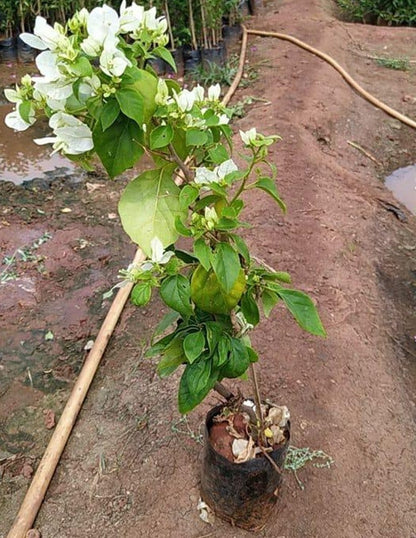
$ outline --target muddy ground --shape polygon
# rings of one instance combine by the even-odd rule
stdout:
[[[306,466],[299,474],[306,487],[301,491],[292,474],[287,473],[278,509],[260,536],[287,538],[353,538],[366,537],[415,538],[415,362],[416,218],[402,207],[408,221],[399,221],[379,200],[399,205],[381,183],[387,172],[416,162],[416,133],[361,99],[329,65],[288,43],[270,39],[250,38],[249,61],[258,68],[259,80],[236,93],[234,103],[251,94],[271,103],[256,102],[234,126],[245,130],[255,125],[266,134],[279,133],[283,138],[272,154],[279,171],[279,188],[290,210],[285,218],[267,197],[250,197],[246,216],[255,226],[245,235],[256,254],[278,269],[291,271],[295,285],[315,298],[328,333],[326,341],[303,334],[282,309],[257,329],[253,338],[262,357],[260,372],[264,395],[291,408],[293,445],[325,450],[336,461],[330,470]],[[58,417],[86,354],[85,345],[96,335],[110,303],[101,296],[115,282],[118,268],[126,266],[134,253],[115,214],[118,196],[127,179],[111,183],[99,175],[72,174],[69,178],[33,182],[24,187],[0,183],[0,245],[2,257],[43,238],[45,242],[31,251],[33,259],[21,260],[12,268],[19,278],[1,285],[0,418],[0,537],[7,533],[52,431],[46,428],[52,412]],[[218,521],[211,527],[200,520],[197,512],[201,423],[208,408],[219,400],[213,395],[184,422],[176,410],[177,376],[161,382],[155,373],[154,362],[142,357],[152,331],[163,310],[156,299],[145,310],[127,307],[115,332],[35,524],[44,538],[89,537],[244,537],[250,534]],[[393,71],[377,65],[369,56],[386,55],[416,58],[416,29],[361,26],[338,21],[330,0],[269,1],[267,9],[248,24],[255,28],[289,33],[332,55],[370,92],[407,115],[416,117],[416,70]],[[376,160],[371,160],[347,141],[358,143]]]

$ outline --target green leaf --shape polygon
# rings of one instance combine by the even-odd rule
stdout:
[[[141,126],[144,122],[144,106],[143,97],[136,91],[134,87],[126,87],[124,88],[120,88],[116,93],[116,97],[118,101],[120,108],[124,115],[134,120],[137,124]]]
[[[236,246],[238,253],[244,258],[245,262],[249,265],[251,259],[248,247],[244,239],[238,235],[236,234],[230,234],[230,235]]]
[[[236,338],[230,338],[231,348],[229,354],[228,359],[222,367],[221,370],[221,377],[234,378],[241,376],[247,369],[250,363],[249,354],[245,345],[240,339]]]
[[[175,61],[172,55],[169,50],[164,47],[159,46],[152,50],[152,54],[157,56],[161,58],[170,66],[171,66],[175,73],[177,72]]]
[[[180,217],[183,221],[186,217],[186,212],[180,209],[179,202],[179,188],[174,182],[168,169],[158,169],[145,172],[129,183],[122,195],[119,204],[119,211],[123,227],[132,240],[139,245],[149,257],[151,253],[150,243],[154,237],[158,237],[165,248],[175,242],[178,236],[175,226],[175,218]],[[112,128],[106,131],[109,132]]]
[[[30,123],[30,121],[31,103],[28,101],[24,101],[18,106],[19,114],[23,120],[27,123]]]
[[[171,125],[164,125],[155,128],[150,134],[150,148],[153,150],[166,147],[169,143],[170,144],[173,138],[173,129]]]
[[[213,321],[209,321],[205,323],[206,333],[206,337],[210,354],[214,353],[215,349],[217,346],[223,334],[223,327],[217,322]]]
[[[100,119],[103,132],[112,125],[120,114],[120,107],[116,99],[111,99],[105,103],[100,114]]]
[[[323,327],[316,308],[310,297],[304,293],[299,291],[281,288],[277,293],[279,296],[285,303],[287,307],[301,328],[312,334],[320,336],[326,336],[326,332]]]
[[[192,234],[191,230],[186,227],[179,216],[178,215],[175,219],[175,228],[178,233],[179,234],[185,237],[190,237],[193,235]]]
[[[228,153],[226,149],[222,144],[218,144],[215,148],[211,148],[208,152],[211,160],[214,164],[220,164],[225,161],[229,159],[229,157]]]
[[[182,341],[180,338],[175,338],[171,343],[165,350],[163,353],[163,356],[157,366],[157,372],[160,377],[164,378],[168,376],[176,370],[178,366],[185,362],[185,358],[183,350]]]
[[[103,104],[102,103],[102,98],[101,96],[97,96],[87,100],[86,104],[88,112],[90,113],[92,117],[98,121],[99,120]]]
[[[93,70],[89,60],[84,56],[79,56],[70,66],[71,71],[76,75],[79,77],[88,77],[92,75],[93,74]]]
[[[190,205],[196,200],[199,194],[199,190],[195,187],[191,185],[185,185],[185,186],[181,188],[179,196],[180,205],[182,209],[187,210]]]
[[[224,196],[214,195],[209,195],[202,198],[195,203],[194,210],[197,211],[206,207],[209,205],[215,204],[216,202],[224,199]]]
[[[201,355],[205,348],[205,337],[202,331],[191,333],[186,336],[183,342],[183,349],[188,360],[191,365],[200,355]]]
[[[188,279],[182,275],[178,274],[169,277],[163,280],[160,289],[160,294],[162,299],[169,307],[185,316],[190,316],[193,312],[190,297],[190,284]]]
[[[97,153],[108,173],[112,178],[120,174],[129,168],[133,167],[144,153],[142,146],[142,131],[138,125],[133,121],[128,119],[121,114],[116,121],[108,128],[104,132],[100,122],[97,123],[93,133],[94,146]]]
[[[194,253],[197,258],[206,271],[209,271],[211,264],[211,250],[209,246],[205,242],[204,238],[200,238],[194,242],[193,250],[194,248]]]
[[[143,282],[136,284],[133,288],[131,295],[131,301],[134,305],[139,306],[143,306],[147,304],[150,300],[151,296],[152,288],[151,284],[148,282]]]
[[[178,406],[181,414],[186,414],[200,403],[214,386],[218,378],[218,370],[211,371],[211,360],[200,360],[198,361],[187,365],[180,381],[178,397]]]
[[[122,77],[121,88],[117,90],[116,96],[119,100],[121,110],[125,113],[125,115],[134,119],[140,123],[149,123],[156,109],[155,98],[157,91],[158,80],[155,76],[144,70],[133,67],[126,69]]]
[[[230,244],[221,242],[217,246],[215,252],[212,256],[212,267],[221,285],[227,293],[231,291],[239,275],[241,267],[238,254]]]
[[[275,280],[283,282],[289,284],[291,283],[291,277],[289,273],[285,272],[266,272],[261,276],[266,280],[274,281]]]
[[[270,195],[277,203],[280,207],[283,213],[286,213],[286,205],[280,197],[275,184],[271,178],[266,177],[262,177],[255,183],[256,187],[264,191]]]
[[[231,344],[230,339],[228,335],[222,335],[218,342],[217,352],[215,353],[216,357],[215,366],[218,367],[222,366],[228,359],[228,356],[231,349]]]
[[[189,146],[201,146],[205,144],[208,140],[208,136],[206,132],[196,129],[189,129],[186,133],[186,145]]]
[[[262,301],[263,308],[264,314],[267,318],[269,317],[272,310],[279,300],[279,297],[275,292],[267,290],[264,290],[261,297]]]
[[[246,346],[247,352],[249,357],[250,363],[253,363],[257,362],[259,358],[257,353],[254,349],[249,346]]]
[[[241,309],[245,318],[247,322],[255,326],[260,322],[260,316],[258,306],[254,298],[253,297],[252,293],[247,292],[242,296],[241,303]]]
[[[171,310],[163,316],[162,320],[159,322],[154,331],[153,336],[153,337],[157,336],[161,334],[179,318],[179,313],[173,310]]]

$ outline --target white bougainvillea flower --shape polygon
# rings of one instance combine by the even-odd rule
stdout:
[[[118,42],[116,35],[118,33],[120,24],[117,12],[113,9],[106,5],[102,7],[95,7],[88,16],[87,25],[88,36],[81,44],[81,49],[89,56],[94,57],[99,56],[106,43],[109,49],[110,47],[110,42],[114,47]]]
[[[212,171],[205,167],[201,167],[196,169],[194,182],[198,184],[204,185],[208,185],[213,182],[218,183],[222,181],[227,175],[233,172],[238,170],[237,166],[231,158],[218,166]]]
[[[73,91],[72,82],[74,81],[65,79],[59,79],[55,81],[49,81],[42,77],[34,77],[34,87],[37,92],[47,100],[49,99],[58,101],[65,100],[72,95]]]
[[[132,64],[126,57],[123,52],[115,47],[111,46],[107,47],[107,43],[100,57],[100,67],[103,72],[109,76],[120,77],[124,72],[126,68]]]
[[[108,36],[115,36],[119,30],[119,18],[117,12],[112,8],[106,5],[94,8],[89,14],[87,24],[87,28],[88,36],[92,38],[103,46]]]
[[[68,114],[59,111],[52,116],[49,121],[49,125],[53,129],[55,136],[34,140],[38,145],[53,144],[53,153],[60,152],[64,154],[77,155],[87,152],[93,148],[92,133],[88,126],[76,118]]]
[[[6,115],[5,119],[5,123],[8,127],[17,131],[23,131],[29,128],[35,121],[35,114],[32,108],[29,114],[29,118],[30,122],[29,123],[22,118],[17,107],[15,110]],[[22,104],[19,101],[18,104]]]
[[[167,28],[167,21],[165,17],[156,17],[156,6],[144,12],[143,26],[149,30],[156,31],[161,34],[166,32]]]
[[[219,100],[220,95],[221,93],[221,89],[220,84],[216,84],[211,86],[208,88],[208,100],[213,101]]]
[[[87,99],[96,95],[101,85],[100,79],[95,74],[91,77],[85,77],[82,81],[79,86],[78,93],[78,98],[80,102],[84,103]]]
[[[179,108],[182,112],[186,112],[191,110],[193,108],[196,98],[195,94],[191,91],[184,89],[178,94],[174,93],[174,98]]]
[[[215,208],[206,207],[204,211],[204,214],[206,221],[207,228],[210,229],[214,228],[218,221],[219,220],[218,215],[215,209]]]
[[[154,268],[155,264],[162,265],[166,264],[171,258],[175,253],[172,251],[164,251],[163,245],[158,237],[154,237],[151,241],[150,245],[151,247],[151,259],[146,261],[140,265],[140,269],[143,271],[149,271]]]
[[[139,29],[142,24],[144,20],[144,16],[145,12],[144,7],[138,5],[133,1],[130,7],[126,7],[126,1],[121,2],[120,10],[119,29],[120,33],[125,33],[134,32]]]
[[[45,50],[50,49],[51,51],[64,50],[70,46],[70,42],[67,36],[65,36],[64,28],[56,22],[53,27],[47,23],[46,19],[40,16],[37,16],[35,21],[34,34],[26,33],[19,34],[22,41],[34,48],[40,50]]]
[[[46,50],[37,55],[35,62],[38,69],[41,74],[47,81],[54,81],[60,78],[61,74],[58,67],[57,63],[58,59],[57,56],[50,51]]]
[[[155,101],[157,105],[162,105],[162,106],[167,104],[169,100],[169,90],[167,85],[164,79],[160,78],[159,77],[157,92],[155,97]]]
[[[212,171],[205,167],[200,167],[196,169],[194,181],[195,183],[203,185],[204,184],[209,184],[218,181],[218,177],[214,170]]]
[[[229,174],[238,170],[238,168],[232,159],[230,159],[225,161],[218,166],[214,170],[220,179],[222,179]]]
[[[171,258],[175,253],[172,251],[164,251],[162,243],[158,237],[154,237],[151,242],[151,259],[154,263],[161,264],[166,264]]]
[[[254,126],[253,128],[245,132],[241,130],[239,132],[241,138],[243,142],[246,146],[250,146],[252,142],[256,140],[257,134],[256,128]]]
[[[19,90],[8,89],[4,89],[4,94],[7,100],[12,103],[20,103],[22,100],[21,94],[20,94]]]
[[[202,102],[204,99],[204,88],[198,84],[197,86],[193,88],[192,92],[195,97],[195,102]]]
[[[228,124],[230,120],[228,116],[226,114],[222,114],[219,116],[218,125],[226,125]]]

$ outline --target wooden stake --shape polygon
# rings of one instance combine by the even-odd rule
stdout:
[[[96,340],[85,362],[65,407],[31,483],[15,520],[7,538],[25,538],[27,531],[31,529],[65,446],[96,372],[109,340],[134,284],[130,283],[119,290],[114,300],[99,332]],[[137,264],[145,259],[143,252],[138,248],[133,263]]]

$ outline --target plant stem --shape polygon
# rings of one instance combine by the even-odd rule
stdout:
[[[265,446],[264,439],[264,421],[263,414],[261,406],[261,398],[260,393],[257,376],[255,368],[254,363],[250,363],[250,368],[255,397],[256,405],[256,414],[258,425],[258,440],[259,446]]]
[[[217,382],[214,386],[214,390],[217,392],[227,400],[229,400],[234,397],[234,394],[227,389],[224,385],[219,382]]]
[[[191,171],[185,163],[180,158],[172,144],[170,143],[168,147],[172,157],[184,175],[185,177],[186,182],[188,183],[192,182],[192,175]]]
[[[257,161],[256,160],[257,155],[259,150],[253,154],[253,160],[251,163],[248,171],[236,193],[232,199],[229,205],[232,205],[233,202],[238,199],[242,192],[244,191],[246,183],[250,176]]]

